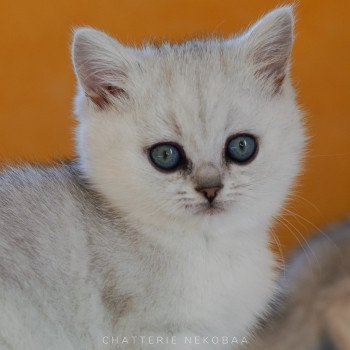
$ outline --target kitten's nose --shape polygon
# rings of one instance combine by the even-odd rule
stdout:
[[[223,187],[220,170],[215,164],[208,162],[199,165],[194,174],[195,190],[203,195],[207,199],[209,203],[212,203],[215,198],[222,187]]]
[[[208,203],[212,203],[215,198],[222,187],[222,185],[219,186],[207,187],[196,188],[196,192],[197,191],[204,195],[204,197],[210,202]]]

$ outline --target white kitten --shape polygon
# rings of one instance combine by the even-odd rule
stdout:
[[[148,46],[139,49],[125,47],[103,33],[89,28],[78,29],[75,33],[72,54],[79,85],[76,107],[79,124],[77,130],[78,163],[45,169],[32,167],[9,170],[2,175],[0,183],[0,342],[4,349],[104,349],[117,347],[116,340],[128,339],[124,349],[155,348],[159,349],[230,348],[234,346],[224,343],[249,337],[249,330],[263,313],[274,288],[274,260],[269,248],[269,226],[282,205],[298,170],[304,143],[304,133],[288,71],[293,37],[293,15],[289,6],[274,10],[241,35],[228,40],[189,41],[179,45]],[[150,344],[172,336],[177,345]],[[138,338],[146,335],[164,338]]]

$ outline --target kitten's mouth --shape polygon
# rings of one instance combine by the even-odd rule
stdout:
[[[206,208],[201,210],[200,213],[206,215],[213,215],[218,214],[223,212],[225,210],[221,207],[213,206],[210,205]]]
[[[202,204],[192,205],[188,205],[187,204],[186,209],[192,209],[194,210],[194,214],[199,215],[210,215],[208,216],[216,215],[220,213],[224,212],[224,206],[218,203],[200,203]]]

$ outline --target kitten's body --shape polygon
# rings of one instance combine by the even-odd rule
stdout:
[[[290,8],[282,8],[267,16],[241,37],[225,41],[190,42],[179,46],[148,47],[142,50],[125,48],[105,35],[90,29],[78,30],[74,43],[73,58],[80,86],[77,100],[79,165],[44,169],[30,168],[5,172],[0,183],[0,340],[3,348],[25,349],[92,349],[116,347],[111,338],[149,335],[160,336],[177,336],[177,349],[191,349],[193,345],[184,345],[184,336],[247,338],[257,316],[262,314],[273,291],[273,258],[269,248],[268,230],[273,217],[279,210],[297,173],[304,141],[304,134],[288,74],[288,62],[292,41],[292,17]],[[186,168],[166,174],[152,166],[147,152],[150,146],[166,141],[179,143],[186,154]],[[226,159],[225,144],[228,137],[238,133],[251,133],[259,139],[259,151],[250,165],[232,164]],[[215,183],[220,185],[217,197],[209,204],[197,188]],[[139,337],[135,343],[123,348],[137,349],[141,347]],[[201,344],[197,348],[220,348],[220,345]],[[174,345],[157,344],[158,349],[174,348]],[[232,345],[220,344],[224,349]]]
[[[260,279],[259,273],[262,269],[271,274],[271,257],[268,249],[262,254],[255,254],[255,232],[245,232],[246,237],[238,243],[249,246],[240,255],[236,237],[220,231],[216,232],[221,238],[213,242],[203,227],[203,232],[187,232],[179,244],[166,245],[151,239],[143,239],[135,227],[130,227],[111,210],[107,209],[96,194],[77,181],[76,173],[67,165],[54,169],[28,169],[5,173],[0,191],[3,204],[0,216],[2,237],[0,248],[0,254],[3,258],[1,266],[1,298],[5,298],[0,319],[1,336],[12,344],[15,349],[63,349],[108,348],[103,342],[103,337],[108,335],[104,342],[111,341],[110,337],[153,334],[158,335],[173,334],[184,331],[198,335],[245,336],[249,339],[244,326],[251,324],[255,315],[246,311],[247,297],[253,305],[256,289],[260,289],[259,298],[251,308],[258,314],[271,292],[271,277]],[[3,184],[9,178],[11,183]],[[259,239],[267,241],[267,237]]]

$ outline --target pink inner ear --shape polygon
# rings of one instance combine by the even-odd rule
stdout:
[[[110,104],[109,96],[118,97],[122,97],[127,98],[128,96],[125,90],[121,88],[114,86],[105,86],[100,91],[92,92],[87,93],[86,96],[90,98],[93,103],[101,109],[105,108],[106,106]]]
[[[265,67],[261,68],[256,71],[256,75],[262,75],[267,79],[272,79],[274,87],[274,89],[273,94],[277,94],[281,89],[283,82],[285,78],[285,74],[286,74],[283,67],[278,63],[272,64],[274,63],[270,64]]]
[[[127,97],[127,94],[125,90],[121,88],[115,86],[111,86],[109,85],[104,88],[109,94],[115,97],[121,96],[126,97]]]
[[[107,104],[108,106],[108,101],[104,95],[103,94],[99,94],[92,92],[88,93],[86,93],[86,96],[97,106],[101,109],[103,109]]]

